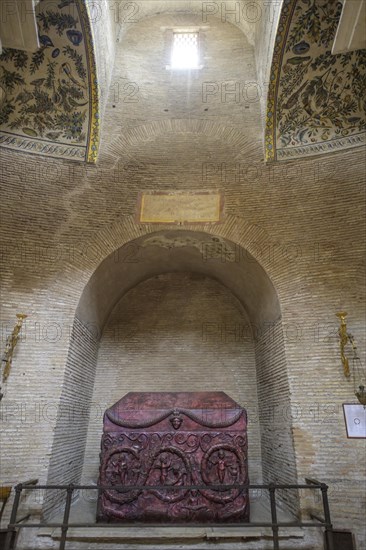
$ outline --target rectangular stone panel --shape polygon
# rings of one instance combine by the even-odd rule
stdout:
[[[160,223],[178,224],[193,223],[217,223],[221,221],[223,206],[223,193],[215,191],[204,191],[200,192],[142,192],[139,198],[138,209],[138,223]]]

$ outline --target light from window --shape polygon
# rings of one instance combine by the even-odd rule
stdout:
[[[198,39],[198,33],[192,32],[182,32],[180,33],[173,33],[173,44],[171,58],[171,69],[195,69],[199,68]]]

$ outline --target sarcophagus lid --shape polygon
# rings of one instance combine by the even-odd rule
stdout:
[[[151,428],[157,431],[157,428],[179,430],[202,430],[202,428],[216,429],[229,427],[240,430],[246,429],[246,411],[232,399],[223,392],[130,392],[105,412],[104,431],[114,431],[117,426],[135,430]]]

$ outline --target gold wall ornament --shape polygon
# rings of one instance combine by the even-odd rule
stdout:
[[[366,373],[358,354],[356,344],[353,335],[348,332],[346,322],[347,312],[339,312],[335,314],[340,320],[340,327],[338,332],[340,340],[341,359],[344,370],[344,374],[348,379],[351,375],[348,358],[345,355],[345,348],[348,343],[351,344],[353,353],[352,362],[352,370],[354,386],[354,393],[360,403],[366,408],[366,392],[365,388],[366,384]]]
[[[344,371],[344,375],[348,378],[350,377],[350,373],[349,362],[344,352],[345,351],[345,347],[350,340],[349,336],[347,332],[346,316],[348,315],[347,312],[339,312],[335,314],[340,320],[340,327],[338,332],[340,339],[340,344],[341,360],[343,365]]]
[[[3,360],[2,360],[5,364],[3,375],[3,382],[5,382],[9,376],[11,367],[14,350],[19,338],[20,332],[23,322],[27,315],[20,313],[16,315],[18,320],[13,330],[11,335],[7,339],[6,346]]]
[[[366,408],[366,393],[365,386],[361,385],[360,385],[358,389],[359,390],[355,392],[355,394],[359,402]]]
[[[349,338],[352,346],[353,352],[353,365],[352,372],[353,370],[354,388],[354,392],[359,402],[366,408],[366,392],[365,388],[366,380],[366,373],[364,368],[358,355],[357,348],[353,336],[349,334]]]

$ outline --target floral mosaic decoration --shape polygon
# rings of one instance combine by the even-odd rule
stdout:
[[[0,57],[0,91],[3,98],[0,113],[0,130],[5,134],[14,134],[20,137],[35,139],[36,150],[28,145],[28,149],[39,152],[37,145],[49,142],[76,146],[74,150],[69,148],[59,148],[60,156],[76,156],[85,159],[89,137],[90,107],[89,68],[87,31],[84,27],[81,10],[83,6],[76,0],[63,0],[59,2],[40,2],[36,16],[41,47],[34,53],[11,49],[5,49]]]
[[[286,2],[286,10],[280,22],[277,42],[282,42],[279,67],[272,66],[272,86],[277,86],[276,91],[272,94],[275,98],[270,108],[271,117],[275,114],[273,133],[273,142],[267,138],[267,158],[272,159],[292,158],[310,154],[323,153],[332,150],[361,144],[366,130],[366,50],[358,50],[332,56],[331,51],[342,8],[341,3],[336,0],[298,0],[294,2]]]

